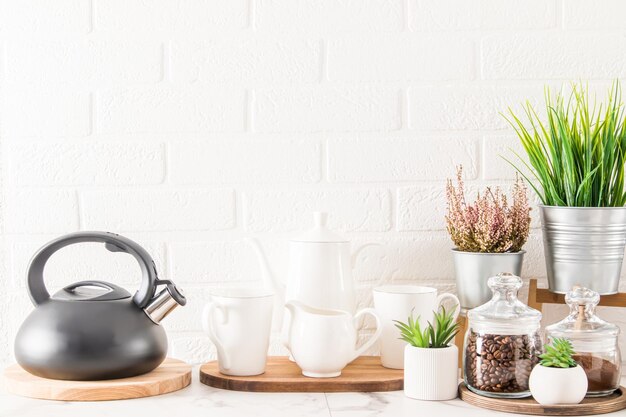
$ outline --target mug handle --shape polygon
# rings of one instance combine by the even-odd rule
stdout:
[[[456,309],[453,317],[454,321],[456,321],[460,312],[460,302],[457,296],[451,293],[443,293],[437,297],[437,312],[442,303],[445,299],[451,299],[455,301],[456,305]]]
[[[222,360],[222,368],[225,370],[229,370],[231,366],[229,357],[221,342],[216,335],[213,323],[213,318],[216,311],[219,311],[221,318],[220,324],[227,324],[228,320],[228,315],[227,310],[225,307],[214,302],[209,302],[204,308],[202,315],[202,323],[204,330],[208,335],[210,340],[214,343],[218,352],[219,356]]]
[[[365,314],[369,314],[375,318],[376,324],[376,331],[359,349],[354,352],[353,357],[348,361],[351,362],[357,358],[373,345],[377,341],[381,335],[382,331],[381,321],[379,316],[375,309],[371,308],[366,308],[357,312],[354,317],[355,323],[359,317]]]

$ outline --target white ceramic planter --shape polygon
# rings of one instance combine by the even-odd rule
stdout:
[[[586,396],[588,381],[585,373],[581,366],[577,366],[572,368],[555,368],[536,365],[532,371],[529,380],[529,387],[532,395],[537,402],[543,405],[568,404],[577,404]]]
[[[407,344],[404,354],[404,392],[407,397],[422,400],[449,400],[457,397],[458,385],[458,348],[453,344],[445,348],[418,348]]]

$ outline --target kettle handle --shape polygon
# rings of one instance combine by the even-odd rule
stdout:
[[[30,263],[27,275],[27,285],[32,303],[36,306],[43,303],[49,299],[50,295],[44,283],[43,273],[46,262],[56,252],[62,248],[72,244],[87,242],[98,242],[104,243],[107,250],[114,252],[125,252],[130,254],[138,261],[142,274],[142,279],[140,287],[133,297],[134,303],[141,308],[146,307],[153,296],[156,289],[158,277],[154,263],[147,251],[135,242],[122,236],[110,232],[92,231],[86,231],[67,234],[49,242],[37,251]]]

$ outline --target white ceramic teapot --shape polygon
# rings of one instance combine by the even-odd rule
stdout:
[[[304,376],[320,378],[336,377],[340,375],[343,368],[371,347],[381,335],[382,331],[379,317],[374,309],[368,308],[361,310],[354,316],[346,311],[314,308],[297,301],[290,301],[285,306],[291,316],[287,339],[284,344],[291,352],[297,365],[301,368]],[[358,336],[356,325],[360,316],[366,314],[372,315],[376,321],[376,332],[360,348],[356,348]]]
[[[286,289],[280,280],[272,273],[266,257],[256,239],[252,238],[248,239],[257,253],[261,264],[266,285],[272,287],[277,295],[277,302],[282,305],[276,306],[279,312],[286,301],[296,300],[317,308],[328,309],[336,309],[354,313],[356,308],[356,299],[352,271],[355,262],[360,251],[368,246],[379,245],[370,243],[362,246],[351,255],[349,241],[343,237],[331,231],[326,227],[328,214],[323,212],[314,212],[314,228],[289,242],[289,260]]]

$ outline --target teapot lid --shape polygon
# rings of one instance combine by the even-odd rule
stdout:
[[[336,243],[349,242],[346,238],[331,231],[327,227],[328,212],[313,212],[315,226],[311,229],[303,234],[290,241],[297,242],[326,243]]]

